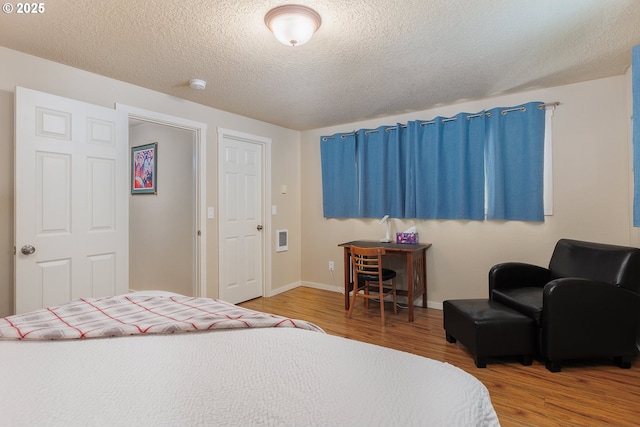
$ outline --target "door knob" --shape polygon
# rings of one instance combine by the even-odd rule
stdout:
[[[23,254],[28,255],[33,254],[36,250],[34,246],[30,245],[26,245],[21,248],[22,255]]]
[[[257,225],[257,230],[260,231],[264,228],[263,227],[262,225]]]

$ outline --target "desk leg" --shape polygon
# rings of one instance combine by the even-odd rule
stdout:
[[[414,253],[407,254],[407,290],[408,300],[409,322],[413,322],[414,318],[414,309],[413,305],[415,297],[422,295],[422,307],[427,308],[426,256],[425,251]]]
[[[422,278],[423,288],[422,308],[427,308],[427,283],[426,260],[426,248],[421,254],[420,274]]]
[[[349,289],[351,272],[350,263],[350,253],[349,248],[345,246],[344,249],[344,290],[345,306],[345,310],[348,310],[350,305],[349,294]]]
[[[412,253],[407,253],[406,255],[407,265],[406,269],[407,275],[407,286],[408,308],[408,321],[413,323],[414,317],[414,309],[413,304],[414,296],[413,298],[414,284],[414,262]]]

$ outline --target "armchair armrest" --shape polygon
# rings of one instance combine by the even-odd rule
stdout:
[[[572,277],[556,279],[548,283],[543,289],[542,338],[543,354],[551,360],[578,357],[583,357],[586,353],[597,357],[599,349],[608,349],[615,355],[632,354],[635,350],[635,341],[638,331],[638,323],[640,319],[640,295],[627,289],[605,282]]]
[[[489,295],[491,296],[493,289],[501,289],[527,287],[532,287],[537,286],[541,287],[545,286],[550,279],[550,271],[546,268],[530,264],[517,262],[508,262],[495,265],[489,270]]]
[[[585,316],[591,319],[598,317],[605,319],[617,318],[621,321],[637,319],[640,314],[640,295],[629,290],[609,283],[581,278],[561,278],[550,281],[543,289],[544,322],[554,323],[558,320],[554,317],[568,318],[567,317],[575,318],[579,316]],[[625,319],[620,316],[630,316]]]

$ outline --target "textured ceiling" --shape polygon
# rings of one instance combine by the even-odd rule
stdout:
[[[297,130],[305,130],[382,116],[427,109],[435,106],[525,90],[554,86],[624,74],[630,65],[631,47],[640,43],[640,0],[300,0],[293,3],[311,6],[322,16],[322,25],[309,43],[293,48],[279,44],[264,24],[264,16],[271,8],[290,2],[279,0],[45,0],[45,13],[37,15],[0,14],[0,45],[209,106]],[[209,83],[203,92],[188,88],[189,78],[202,78]]]

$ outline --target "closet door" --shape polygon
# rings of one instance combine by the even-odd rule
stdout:
[[[220,228],[221,232],[220,253],[220,279],[219,298],[234,304],[258,297],[263,295],[263,234],[264,225],[262,211],[262,145],[227,135],[221,137],[220,156],[220,194]]]

